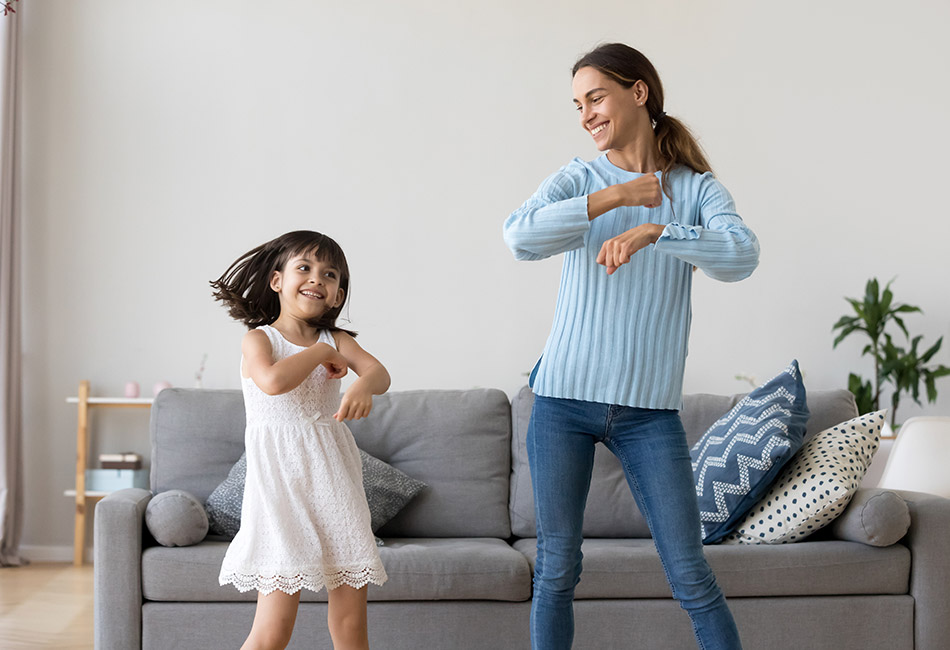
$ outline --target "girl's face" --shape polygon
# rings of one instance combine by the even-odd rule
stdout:
[[[573,101],[579,113],[581,126],[591,135],[598,150],[622,149],[635,140],[644,120],[650,121],[645,105],[648,89],[642,81],[637,81],[631,88],[626,88],[594,67],[583,67],[577,71],[572,81]]]
[[[306,320],[319,317],[331,309],[342,304],[344,297],[344,292],[340,285],[340,270],[328,262],[321,261],[312,253],[294,254],[285,265],[283,271],[275,271],[271,280],[271,288],[278,293],[281,306],[281,315],[285,314]]]

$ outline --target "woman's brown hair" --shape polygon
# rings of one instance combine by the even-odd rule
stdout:
[[[702,149],[686,125],[679,120],[666,114],[664,110],[664,97],[662,84],[652,63],[640,51],[621,43],[608,43],[597,47],[581,57],[573,66],[572,77],[583,67],[593,67],[626,88],[630,88],[640,79],[649,89],[646,106],[649,115],[654,124],[657,152],[662,165],[664,193],[672,200],[667,181],[669,171],[679,165],[685,166],[700,174],[712,171]]]
[[[210,282],[215,300],[221,301],[226,306],[231,317],[242,322],[250,329],[273,323],[280,314],[279,296],[270,286],[271,279],[275,271],[283,271],[288,261],[298,254],[314,254],[318,260],[332,265],[339,271],[340,288],[344,293],[343,302],[317,318],[310,319],[309,324],[319,330],[340,331],[356,336],[355,332],[338,327],[336,321],[348,297],[350,276],[345,256],[339,245],[330,237],[314,231],[293,231],[276,238],[246,253],[237,259],[219,279]]]

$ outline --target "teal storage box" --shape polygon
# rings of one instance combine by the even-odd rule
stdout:
[[[145,469],[86,469],[86,490],[108,492],[128,488],[149,488],[149,471]]]

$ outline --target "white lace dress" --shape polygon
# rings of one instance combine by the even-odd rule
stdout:
[[[240,591],[256,590],[266,594],[278,589],[291,595],[303,588],[318,592],[323,586],[329,590],[345,584],[358,589],[371,582],[381,586],[387,579],[375,542],[363,487],[360,455],[349,428],[331,418],[340,405],[340,379],[329,379],[321,365],[301,385],[283,395],[267,396],[250,378],[242,378],[246,415],[247,470],[240,529],[227,550],[219,576],[220,585],[232,584]],[[289,342],[275,329],[265,325],[260,328],[270,339],[275,362],[303,350]],[[333,336],[324,330],[319,340],[335,347]]]

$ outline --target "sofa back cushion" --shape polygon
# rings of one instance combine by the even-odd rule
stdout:
[[[382,537],[509,537],[511,533],[508,509],[511,441],[510,405],[505,392],[489,389],[457,391],[428,390],[390,393],[374,398],[374,409],[367,419],[347,422],[361,449],[429,485],[377,533]],[[152,453],[151,488],[156,492],[177,488],[190,492],[204,503],[244,451],[244,406],[241,390],[167,389],[159,394],[152,407],[151,422]]]
[[[231,468],[244,452],[245,413],[241,390],[220,390],[172,388],[161,391],[152,403],[150,424],[151,446],[151,465],[150,476],[151,490],[156,493],[171,489],[186,490],[204,503],[213,490],[226,478]]]
[[[650,537],[649,529],[631,494],[619,462],[604,445],[596,445],[593,473],[584,519],[583,535],[590,538]],[[535,537],[534,505],[526,446],[526,433],[534,398],[532,391],[525,385],[515,397],[512,404],[512,463],[510,516],[513,536]],[[690,448],[707,429],[741,400],[745,394],[726,396],[706,394],[685,395],[681,417]],[[828,390],[824,391],[809,391],[807,399],[811,413],[805,435],[806,440],[816,433],[856,416],[858,411],[853,396],[848,390]]]
[[[506,393],[495,389],[425,390],[389,393],[375,397],[373,410],[368,418],[348,423],[361,449],[428,485],[402,510],[378,531],[379,537],[509,537],[511,533],[508,507],[509,495],[511,431],[510,406]]]

